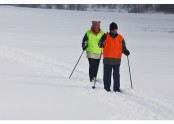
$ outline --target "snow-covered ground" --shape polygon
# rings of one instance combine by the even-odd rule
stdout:
[[[33,120],[44,120],[49,119],[64,120],[109,120],[111,119],[118,120],[122,119],[127,120],[174,120],[174,41],[174,16],[169,14],[136,14],[109,12],[75,11],[36,9],[8,7],[0,6],[0,11],[0,99],[0,120],[13,120],[20,119]],[[86,31],[90,28],[92,20],[101,20],[101,27],[104,31],[108,31],[110,22],[114,21],[118,24],[119,32],[124,36],[127,46],[131,53],[129,57],[134,90],[130,88],[130,83],[128,65],[126,56],[123,55],[120,71],[121,75],[121,84],[122,94],[113,92],[107,93],[103,88],[102,78],[103,74],[103,65],[101,61],[98,76],[98,80],[95,90],[91,88],[94,85],[88,81],[88,62],[84,54],[79,63],[71,78],[68,78],[79,57],[82,52],[81,45],[81,41]]]

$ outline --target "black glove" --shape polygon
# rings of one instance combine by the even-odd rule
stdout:
[[[128,56],[130,55],[130,52],[127,50],[125,50],[124,53],[127,57]]]
[[[98,44],[98,45],[100,48],[104,48],[106,39],[106,37],[107,39],[106,34],[102,35],[102,36]]]
[[[87,49],[87,45],[84,43],[82,43],[82,49],[85,50]]]
[[[104,42],[99,42],[98,45],[100,48],[104,48]]]

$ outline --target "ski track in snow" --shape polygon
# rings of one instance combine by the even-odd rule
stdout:
[[[152,96],[147,93],[133,89],[133,90],[127,88],[123,89],[123,93],[113,93],[115,92],[107,93],[103,88],[103,84],[102,86],[101,81],[97,82],[95,91],[91,88],[93,84],[89,83],[89,81],[83,77],[87,77],[86,76],[83,72],[78,71],[75,76],[74,76],[70,79],[66,76],[70,74],[72,68],[65,67],[66,65],[61,64],[39,55],[34,54],[30,52],[19,49],[9,47],[1,46],[0,47],[0,57],[6,57],[23,63],[35,68],[39,69],[44,78],[47,78],[43,76],[50,74],[48,75],[55,76],[56,74],[57,80],[61,80],[59,84],[62,85],[69,87],[70,86],[74,87],[78,89],[76,93],[78,94],[78,93],[91,97],[92,100],[96,100],[96,102],[99,102],[103,104],[108,104],[111,106],[122,108],[122,111],[117,112],[114,117],[109,117],[105,119],[173,119],[174,112],[174,108],[173,101],[166,100],[158,98],[156,98]],[[132,115],[130,115],[126,114],[126,111],[131,111]],[[135,118],[135,115],[137,115],[137,118]],[[65,81],[62,80],[67,80]]]
[[[49,59],[39,55],[34,54],[30,52],[19,49],[8,47],[0,46],[0,56],[2,57],[6,57],[12,59],[13,59],[22,63],[24,63],[28,65],[29,66],[40,69],[42,72],[43,73],[45,72],[53,74],[58,74],[59,76],[63,76],[65,75],[61,75],[68,72],[69,70],[69,68],[67,68],[64,66],[60,65],[53,61]]]
[[[174,108],[173,104],[169,101],[163,99],[155,98],[151,96],[147,93],[141,92],[143,91],[138,91],[134,89],[133,90],[129,89],[123,89],[123,93],[116,93],[114,92],[108,93],[104,91],[100,88],[99,88],[95,90],[89,90],[88,92],[81,90],[80,93],[85,92],[82,94],[90,96],[95,99],[93,100],[99,101],[105,104],[110,104],[108,105],[114,106],[119,108],[123,108],[123,110],[118,112],[116,116],[108,119],[173,119],[174,109]],[[128,115],[127,116],[126,111],[131,111],[129,112],[133,114],[132,115]],[[135,118],[135,114],[136,116],[138,118]],[[97,97],[92,97],[95,96]]]
[[[138,110],[138,114],[142,115],[143,118],[140,119],[144,119],[144,115],[146,115],[147,118],[145,119],[172,119],[173,113],[174,115],[173,111],[173,107],[170,107],[169,104],[167,106],[166,104],[164,105],[162,100],[157,99],[150,96],[146,94],[142,93],[139,91],[140,92],[134,91],[127,92],[127,90],[125,94],[123,94],[125,101],[127,101],[126,105],[127,104],[132,105],[133,110],[131,111]],[[138,94],[141,93],[141,95]],[[156,114],[157,113],[159,114]]]

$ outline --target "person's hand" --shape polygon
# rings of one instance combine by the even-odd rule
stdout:
[[[104,42],[99,42],[98,45],[100,48],[104,48]]]
[[[82,49],[85,50],[87,49],[87,45],[84,43],[82,43]]]
[[[127,50],[125,50],[124,53],[127,57],[128,56],[130,55],[130,52]]]

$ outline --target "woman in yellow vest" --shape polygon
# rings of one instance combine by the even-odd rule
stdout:
[[[110,91],[112,90],[110,89],[111,83],[111,74],[113,69],[113,80],[114,78],[113,90],[116,92],[120,92],[120,72],[119,72],[121,60],[122,54],[123,53],[128,56],[129,54],[130,56],[130,52],[127,50],[123,36],[117,33],[117,30],[118,28],[116,23],[112,22],[110,25],[110,32],[103,35],[99,43],[99,47],[103,48],[103,54],[104,72],[103,80],[104,82],[104,89],[109,92]]]
[[[99,41],[104,33],[105,32],[100,29],[100,21],[92,21],[92,25],[90,30],[88,30],[83,38],[82,43],[82,49],[85,50],[86,50],[86,54],[89,62],[89,75],[90,81],[91,83],[94,79],[96,81],[97,74],[100,60],[101,53],[102,51],[102,47],[101,49],[98,45]]]

